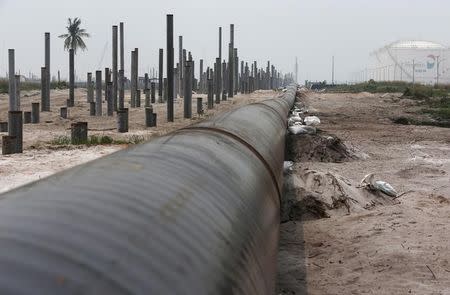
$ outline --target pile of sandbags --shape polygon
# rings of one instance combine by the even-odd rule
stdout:
[[[288,130],[290,134],[298,135],[307,134],[313,135],[317,133],[316,127],[320,125],[321,121],[317,116],[305,116],[307,112],[306,108],[299,108],[296,106],[291,112],[288,118]]]

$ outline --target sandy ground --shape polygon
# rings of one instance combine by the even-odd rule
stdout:
[[[363,211],[317,220],[293,221],[282,224],[279,260],[279,294],[450,294],[450,129],[434,127],[394,125],[389,118],[418,110],[408,101],[397,101],[370,94],[330,94],[310,93],[306,99],[312,110],[322,121],[321,129],[328,133],[337,135],[349,145],[370,157],[365,159],[336,163],[306,162],[295,164],[295,170],[309,169],[342,176],[357,184],[367,173],[376,173],[377,179],[389,182],[400,192],[408,192],[391,205],[374,207]]]
[[[114,145],[86,147],[64,147],[51,145],[51,141],[60,136],[70,136],[70,127],[72,122],[84,121],[88,122],[89,135],[107,135],[113,138],[128,141],[135,136],[143,137],[147,140],[156,136],[160,136],[210,117],[219,112],[223,112],[242,105],[264,100],[273,96],[275,92],[267,91],[259,91],[249,95],[237,95],[233,99],[223,102],[212,110],[207,110],[205,95],[193,95],[193,111],[194,117],[190,119],[183,119],[183,99],[178,98],[175,104],[175,123],[167,123],[166,110],[166,104],[154,104],[153,107],[158,116],[158,128],[145,128],[145,109],[141,108],[130,109],[129,118],[130,132],[123,134],[116,133],[116,117],[89,117],[89,106],[86,100],[87,95],[85,89],[77,89],[75,93],[76,97],[75,107],[69,109],[69,119],[63,119],[58,116],[60,107],[65,106],[68,95],[68,90],[56,90],[51,92],[51,112],[41,113],[41,124],[24,124],[24,154],[20,154],[4,156],[0,154],[0,193],[53,174],[69,168],[95,159],[125,148],[127,145]],[[22,92],[21,106],[23,111],[31,111],[31,102],[40,102],[40,91],[35,91]],[[7,121],[8,101],[7,95],[0,95],[0,121]],[[200,116],[196,114],[196,97],[203,97],[205,114]],[[106,114],[106,104],[103,103],[103,113]],[[0,132],[0,145],[2,136],[8,134]],[[128,93],[125,101],[129,100]],[[144,106],[144,101],[140,104]]]

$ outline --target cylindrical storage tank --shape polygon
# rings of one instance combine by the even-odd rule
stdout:
[[[419,40],[402,40],[387,45],[371,53],[370,65],[359,75],[368,80],[372,79],[376,81],[395,81],[412,82],[432,85],[437,83],[442,84],[450,84],[450,50],[447,46],[434,42]]]

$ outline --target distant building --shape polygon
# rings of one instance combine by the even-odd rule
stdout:
[[[389,44],[377,50],[371,54],[371,59],[369,67],[366,70],[367,79],[372,79],[376,81],[403,81],[412,82],[414,78],[416,83],[431,84],[435,84],[438,82],[444,84],[450,84],[450,49],[443,45],[437,43],[426,41],[411,40],[407,41],[400,41]]]

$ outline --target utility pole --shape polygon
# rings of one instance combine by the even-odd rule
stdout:
[[[396,81],[396,77],[397,67],[397,61],[394,65],[394,75],[393,80]]]
[[[437,56],[436,59],[437,59],[436,62],[437,67],[436,68],[437,71],[436,76],[436,86],[438,86],[439,82],[439,73],[440,59],[439,61],[440,57],[441,56]]]
[[[335,58],[336,57],[332,56],[332,85],[334,85],[335,81]]]
[[[403,63],[401,63],[400,66],[400,81],[403,81]]]

